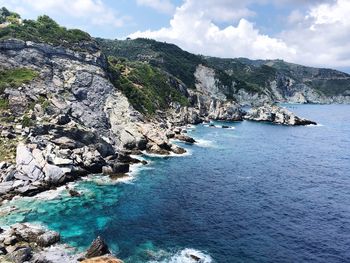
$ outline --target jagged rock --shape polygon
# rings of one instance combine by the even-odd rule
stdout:
[[[131,166],[127,163],[114,163],[112,166],[113,169],[113,173],[117,174],[120,173],[128,173],[129,171],[129,167]]]
[[[170,131],[170,133],[169,131],[166,135],[168,139],[169,138],[170,139],[175,137],[175,132]]]
[[[170,153],[169,151],[161,148],[158,145],[154,144],[152,145],[147,148],[147,152],[151,154],[167,155],[171,154]]]
[[[64,125],[68,124],[71,120],[69,116],[67,114],[64,114],[60,115],[57,117],[56,124],[59,125]]]
[[[2,255],[6,255],[7,254],[7,250],[4,248],[6,247],[0,246],[0,257]]]
[[[15,236],[8,236],[3,240],[3,244],[7,246],[11,246],[17,243],[18,241],[17,237]]]
[[[193,138],[185,135],[179,134],[181,135],[176,135],[176,136],[175,138],[179,140],[183,141],[187,143],[191,143],[191,144],[196,142]]]
[[[182,148],[177,146],[173,146],[171,149],[173,153],[174,152],[176,154],[182,154],[186,153],[186,150]]]
[[[195,255],[191,254],[190,253],[190,257],[197,262],[198,262],[202,259],[201,258]]]
[[[29,261],[32,257],[32,249],[29,247],[22,247],[24,248],[20,248],[9,254],[9,258],[10,258],[16,263],[23,263]]]
[[[275,105],[265,104],[264,106],[253,108],[243,117],[247,120],[257,121],[261,121],[270,122],[278,124],[295,126],[300,125],[308,125],[312,124],[315,125],[318,123],[305,119],[301,118],[296,115],[285,108]]]
[[[57,166],[49,164],[46,164],[43,169],[43,170],[45,174],[45,181],[46,181],[52,184],[58,184],[64,182],[66,178],[66,173],[71,171],[70,169],[66,170]]]
[[[0,171],[2,169],[6,169],[8,165],[6,162],[0,162]]]
[[[14,187],[13,186],[13,182],[11,181],[9,182],[4,182],[0,183],[0,194],[3,195],[6,193],[10,192]]]
[[[88,249],[85,256],[87,259],[92,258],[102,256],[110,253],[109,249],[105,242],[104,242],[100,236],[98,236],[92,243]]]
[[[108,256],[110,257],[102,256],[104,257],[96,257],[88,259],[86,259],[80,262],[83,263],[122,263],[124,262],[116,258],[112,257]]]
[[[70,189],[68,192],[71,197],[77,197],[81,196],[79,192],[73,189]]]
[[[47,247],[56,243],[60,241],[60,237],[59,233],[58,233],[54,231],[48,231],[44,233],[37,237],[36,241],[39,246],[42,247]]]

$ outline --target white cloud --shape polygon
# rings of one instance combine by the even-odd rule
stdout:
[[[182,6],[178,7],[174,16],[170,22],[170,27],[162,28],[156,31],[137,32],[129,36],[133,38],[140,37],[152,38],[177,44],[183,48],[192,52],[225,57],[232,57],[243,56],[253,58],[266,58],[293,57],[296,51],[292,48],[288,47],[282,40],[276,38],[272,38],[259,32],[252,23],[241,17],[253,15],[244,5],[243,6],[241,1],[218,0],[214,2],[209,0],[195,1],[197,0],[186,0]],[[226,21],[239,19],[237,26],[232,25],[221,29],[215,24],[215,21]],[[228,15],[222,17],[222,13]]]
[[[348,17],[350,13],[350,0],[332,0],[327,3],[323,0],[310,1],[304,0],[299,0],[297,7],[303,6],[304,11],[293,10],[287,19],[289,27],[274,36],[263,35],[249,19],[255,14],[249,9],[249,5],[253,3],[263,4],[267,2],[277,4],[294,2],[290,0],[249,0],[245,1],[231,0],[219,0],[215,1],[205,0],[184,0],[183,4],[177,8],[169,27],[164,27],[158,30],[139,31],[130,35],[131,38],[142,37],[152,38],[162,41],[172,42],[191,52],[223,57],[246,57],[255,59],[278,58],[297,63],[315,66],[338,67],[350,67],[350,21]],[[229,26],[221,28],[218,23],[223,21],[228,22]]]
[[[152,8],[158,11],[159,12],[168,14],[172,14],[175,9],[175,6],[172,4],[170,0],[137,0],[137,4],[141,6],[147,6]]]
[[[36,12],[38,12],[42,14],[55,15],[63,17],[68,17],[78,19],[83,19],[89,23],[93,25],[107,25],[115,27],[119,27],[123,25],[126,17],[121,17],[116,14],[113,10],[109,8],[100,0],[73,0],[75,1],[67,0],[0,0],[0,5],[5,6],[22,14],[30,14]]]
[[[312,7],[302,21],[293,28],[285,31],[280,34],[280,37],[284,39],[289,45],[295,47],[298,51],[297,55],[294,60],[297,62],[320,66],[337,67],[350,67],[350,35],[347,33],[350,32],[350,20],[347,15],[350,14],[350,2],[347,0],[337,0],[327,4],[322,4]]]

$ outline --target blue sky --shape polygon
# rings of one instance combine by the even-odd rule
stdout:
[[[278,58],[293,62],[312,66],[336,68],[350,73],[350,33],[350,20],[348,16],[350,12],[350,0],[214,0],[84,0],[0,0],[0,4],[18,12],[25,18],[34,18],[42,14],[47,14],[66,27],[83,29],[93,36],[109,38],[146,37],[177,44],[184,49],[194,53],[223,57],[246,57],[254,59],[274,59]]]

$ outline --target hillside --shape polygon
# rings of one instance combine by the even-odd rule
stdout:
[[[205,66],[214,70],[216,85],[221,92],[227,97],[235,100],[240,103],[249,104],[265,101],[309,103],[350,103],[350,75],[342,72],[330,69],[313,68],[290,63],[280,60],[251,60],[244,58],[228,59],[198,56],[187,52],[174,45],[147,39],[123,40],[114,40],[96,39],[105,54],[125,58],[132,61],[144,61],[169,73],[183,82],[189,89],[193,89],[198,81],[195,76],[196,71],[199,65]]]

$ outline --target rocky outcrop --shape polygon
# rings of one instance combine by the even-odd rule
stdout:
[[[108,247],[100,237],[96,238],[92,243],[85,256],[79,253],[74,249],[64,244],[60,244],[60,236],[57,232],[45,229],[43,227],[27,223],[18,223],[1,232],[0,233],[0,262],[7,262],[22,263],[26,262],[31,263],[37,263],[41,262],[50,263],[59,263],[63,262],[68,263],[76,263],[83,260],[83,262],[111,262],[122,263],[122,261],[112,256],[108,248]]]
[[[147,119],[141,114],[133,109],[124,95],[113,86],[108,77],[105,57],[97,50],[81,52],[74,51],[60,47],[55,47],[45,44],[39,44],[13,39],[0,41],[0,64],[3,69],[24,68],[30,68],[37,72],[39,76],[32,82],[24,84],[18,88],[6,88],[2,96],[9,101],[9,109],[8,114],[17,118],[27,117],[33,125],[25,128],[21,126],[19,132],[13,127],[18,125],[5,126],[2,133],[9,140],[15,138],[23,141],[17,148],[16,165],[10,162],[3,165],[0,171],[0,200],[10,198],[14,195],[33,195],[39,192],[78,178],[89,173],[104,173],[109,175],[114,174],[125,173],[129,171],[129,164],[134,160],[120,160],[119,152],[125,149],[135,153],[145,150],[155,153],[168,154],[172,152],[183,152],[180,148],[171,144],[166,136],[167,130],[173,128],[160,121]]]
[[[204,120],[210,119],[215,120],[220,120],[235,121],[242,120],[242,111],[240,110],[241,106],[232,100],[228,100],[226,95],[221,91],[226,88],[223,87],[216,75],[215,70],[202,65],[198,65],[196,71],[194,75],[196,79],[196,90],[189,90],[188,92],[194,104],[194,108],[198,110],[198,115]]]
[[[101,257],[96,257],[88,259],[86,259],[80,262],[83,263],[122,263],[124,262],[116,258],[109,256],[103,256]]]
[[[317,123],[313,121],[298,117],[296,115],[285,108],[276,105],[266,104],[264,106],[252,108],[244,117],[244,119],[253,121],[268,122],[278,124],[294,126],[303,125],[316,125]]]
[[[60,235],[56,232],[47,230],[41,227],[25,223],[21,224],[16,224],[12,226],[8,229],[4,231],[0,234],[0,245],[3,249],[3,255],[0,255],[0,261],[5,260],[3,261],[9,260],[16,263],[29,262],[53,262],[51,261],[43,261],[47,260],[45,256],[39,254],[44,253],[45,248],[51,247],[51,251],[55,249],[63,253],[63,249],[56,246],[60,240]],[[70,262],[74,262],[72,257]],[[37,261],[40,259],[41,261]]]
[[[110,253],[109,249],[105,242],[104,242],[100,236],[98,236],[92,243],[88,249],[86,253],[85,257],[89,259],[90,258],[99,257]]]

